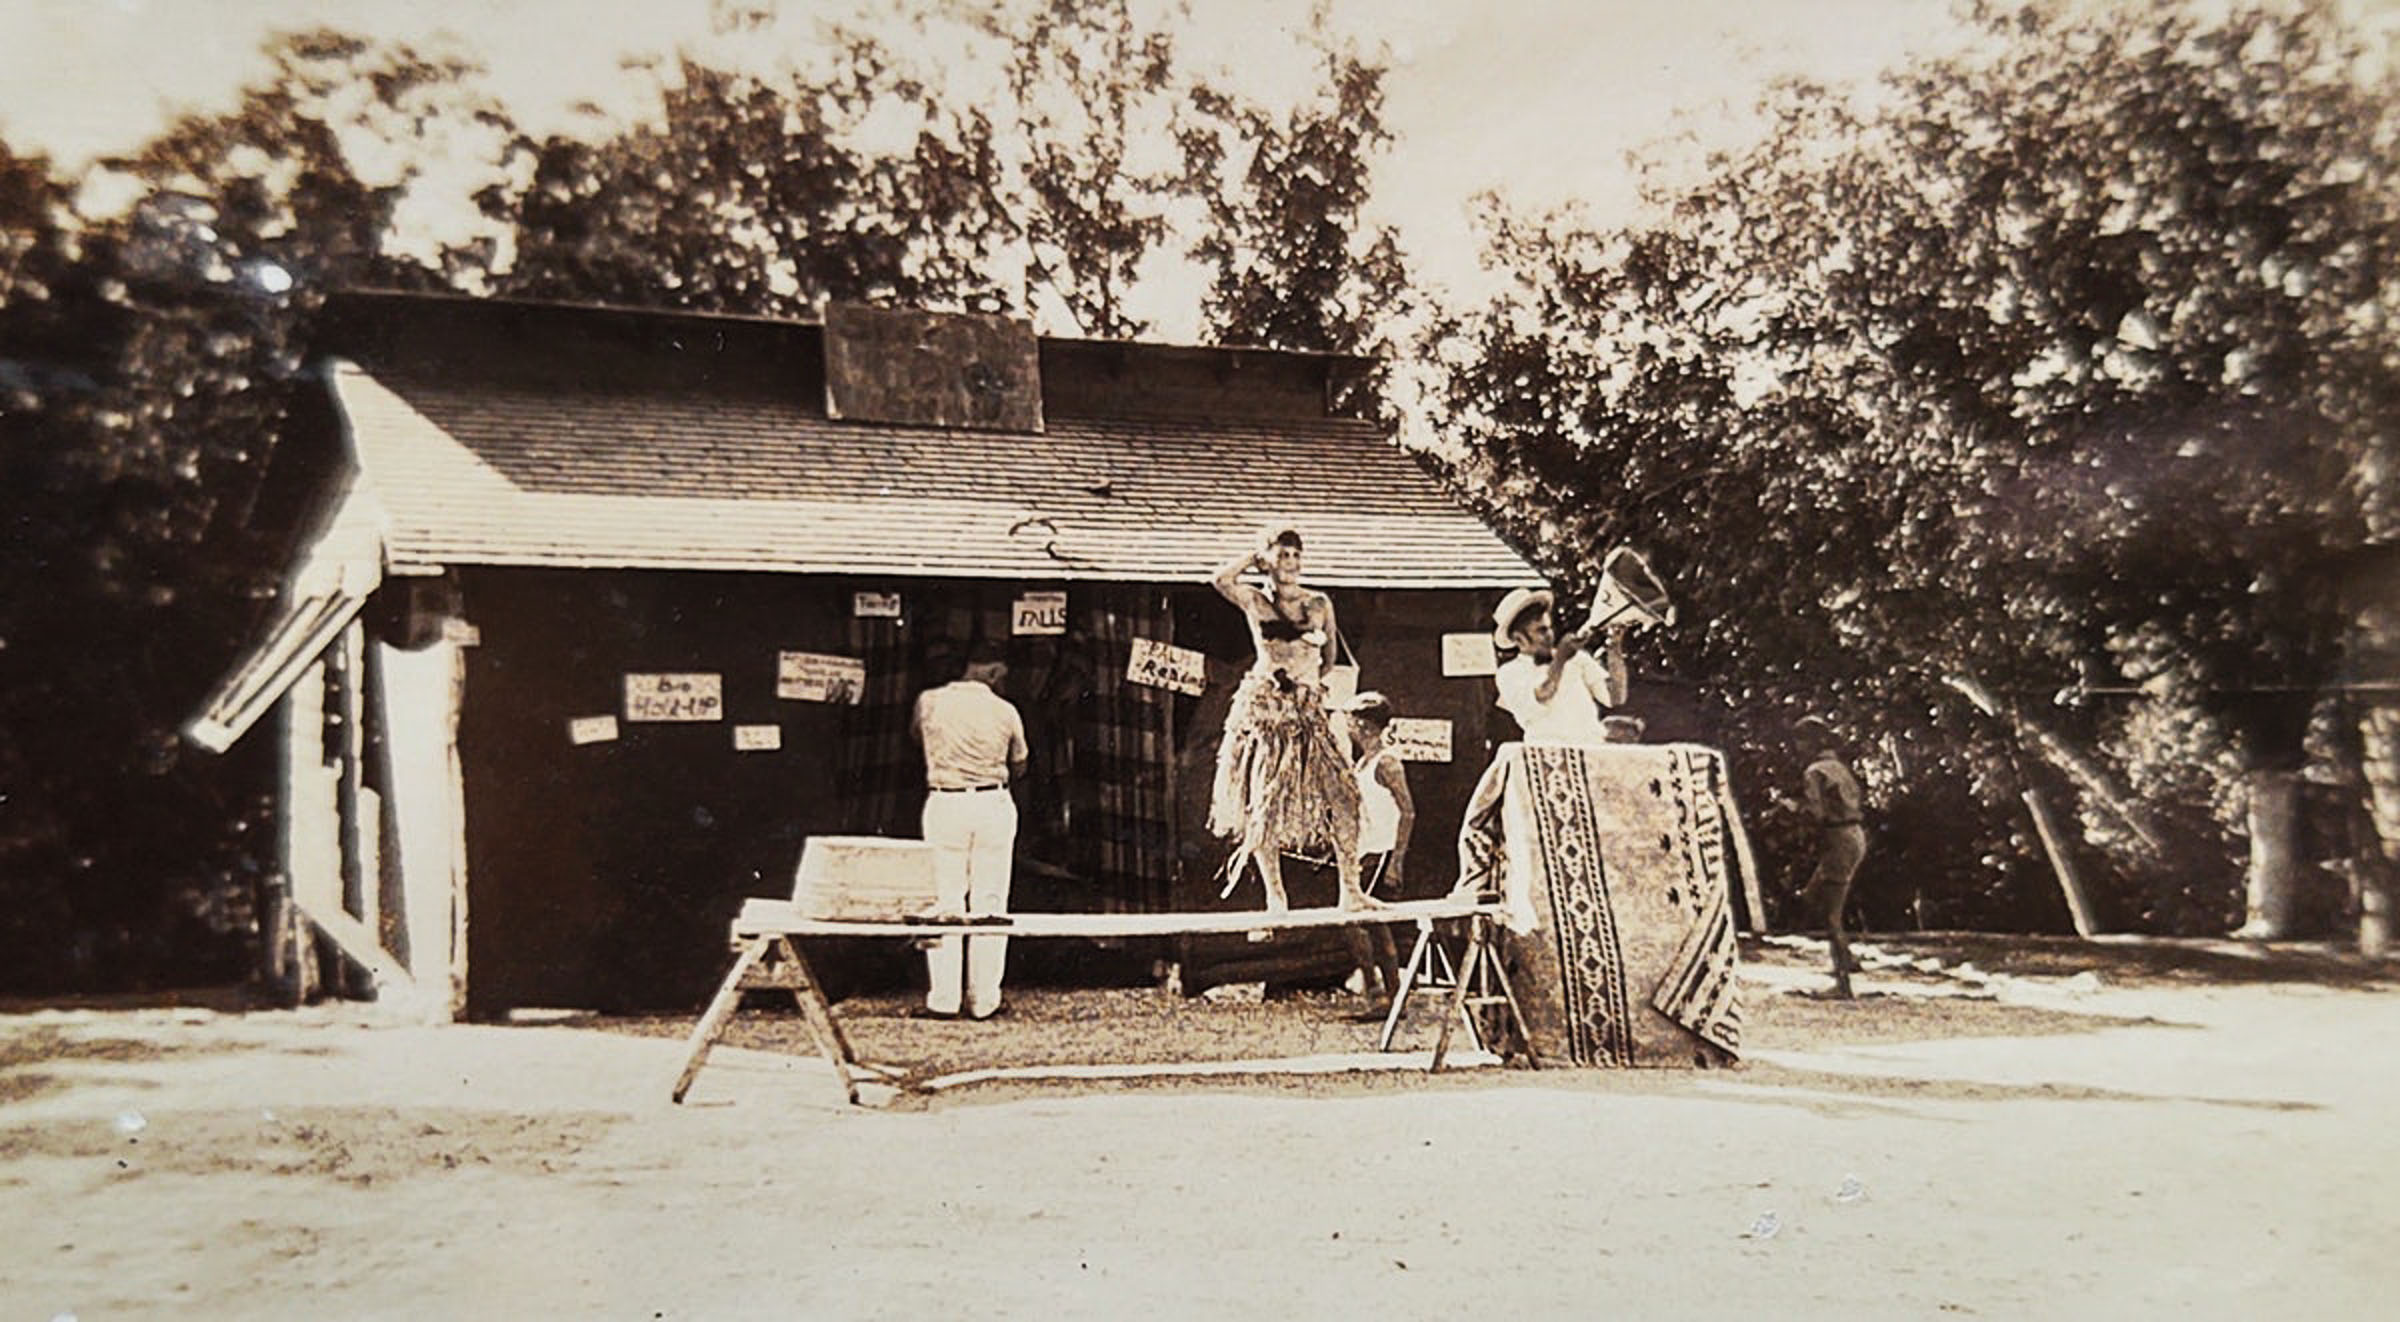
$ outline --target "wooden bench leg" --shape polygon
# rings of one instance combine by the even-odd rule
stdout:
[[[810,967],[789,938],[778,936],[774,942],[791,980],[790,987],[800,1010],[843,1086],[848,1103],[859,1105],[859,1086],[852,1071],[856,1057]]]
[[[1506,974],[1504,963],[1496,950],[1487,948],[1486,960],[1499,987],[1518,1041],[1522,1046],[1529,1069],[1541,1069],[1541,1063],[1532,1041],[1529,1026],[1523,1014],[1520,1003]],[[1490,920],[1477,919],[1479,924]]]
[[[673,1088],[672,1101],[682,1103],[720,1033],[737,1007],[744,984],[763,956],[769,944],[766,938],[751,938],[744,943],[734,965],[696,1026],[690,1041],[687,1061]]]
[[[1426,961],[1426,952],[1432,936],[1432,928],[1429,922],[1420,921],[1417,928],[1417,937],[1401,974],[1399,987],[1395,990],[1381,1030],[1378,1051],[1389,1051],[1408,1001],[1416,985],[1419,971]]]
[[[1428,1067],[1428,1072],[1438,1072],[1445,1058],[1456,1027],[1463,1017],[1470,986],[1482,961],[1487,955],[1485,926],[1480,920],[1470,925],[1467,947],[1460,962],[1434,1052]]]

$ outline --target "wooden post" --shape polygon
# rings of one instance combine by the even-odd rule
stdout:
[[[339,907],[341,896],[340,834],[337,773],[325,764],[325,662],[321,657],[307,666],[284,696],[283,792],[280,797],[282,914],[266,939],[289,943],[282,988],[295,1005],[312,999],[317,991],[318,943],[314,929],[299,915],[310,907]]]
[[[1166,811],[1167,867],[1164,880],[1165,896],[1156,898],[1162,908],[1172,908],[1182,880],[1182,852],[1180,789],[1180,752],[1177,741],[1176,704],[1181,695],[1171,689],[1162,689],[1164,788]],[[1162,590],[1159,596],[1165,644],[1173,645],[1175,640],[1172,595]]]
[[[2022,794],[2066,900],[2077,936],[2087,938],[2095,935],[2096,929],[2089,903],[2044,796],[2038,789],[2029,787]]]
[[[335,647],[329,650],[341,726],[336,768],[340,892],[337,906],[342,913],[360,920],[366,932],[378,932],[376,858],[379,842],[372,833],[380,824],[367,822],[372,791],[364,785],[365,727],[364,623],[354,618],[344,629]],[[372,994],[372,979],[344,965],[339,978],[345,995],[356,997]]]

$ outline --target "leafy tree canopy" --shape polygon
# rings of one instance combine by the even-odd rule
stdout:
[[[1513,292],[1451,325],[1431,356],[1463,364],[1446,383],[1460,475],[1559,575],[1587,582],[1601,552],[1621,541],[1652,547],[1696,609],[1668,658],[1743,722],[1774,727],[1803,703],[1832,703],[1864,727],[1916,736],[1958,705],[1951,678],[2018,695],[2018,712],[2102,740],[2141,788],[2227,810],[2230,769],[2296,753],[2309,690],[2333,678],[2337,655],[2321,575],[2328,552],[2391,533],[2399,348],[2389,318],[2400,270],[2394,82],[2321,3],[2239,8],[2220,16],[2167,0],[2092,9],[2036,2],[1982,9],[1979,48],[1898,71],[1868,104],[1799,83],[1777,91],[1765,140],[1717,159],[1699,184],[1655,198],[1656,221],[1598,232],[1566,216],[1493,215],[1491,254],[1517,277]],[[2086,696],[2134,688],[2132,704]]]

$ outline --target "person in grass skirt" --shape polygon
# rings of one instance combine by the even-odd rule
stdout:
[[[1264,887],[1266,910],[1279,913],[1290,907],[1280,868],[1283,852],[1331,848],[1340,875],[1340,906],[1353,909],[1376,906],[1361,886],[1357,847],[1360,809],[1357,783],[1327,716],[1324,677],[1337,655],[1335,612],[1330,597],[1301,585],[1303,541],[1296,529],[1278,528],[1260,547],[1223,566],[1212,579],[1217,591],[1243,612],[1254,641],[1256,660],[1235,691],[1218,754],[1209,818],[1211,832],[1237,843],[1226,864],[1228,895],[1254,863]],[[1243,580],[1252,570],[1264,575],[1264,585]]]

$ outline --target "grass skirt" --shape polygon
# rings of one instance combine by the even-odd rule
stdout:
[[[1258,843],[1279,850],[1306,850],[1356,838],[1360,794],[1353,773],[1335,737],[1318,690],[1289,683],[1279,672],[1254,670],[1244,677],[1234,696],[1219,751],[1209,819],[1210,830],[1222,838],[1247,839],[1255,822],[1266,828]]]

